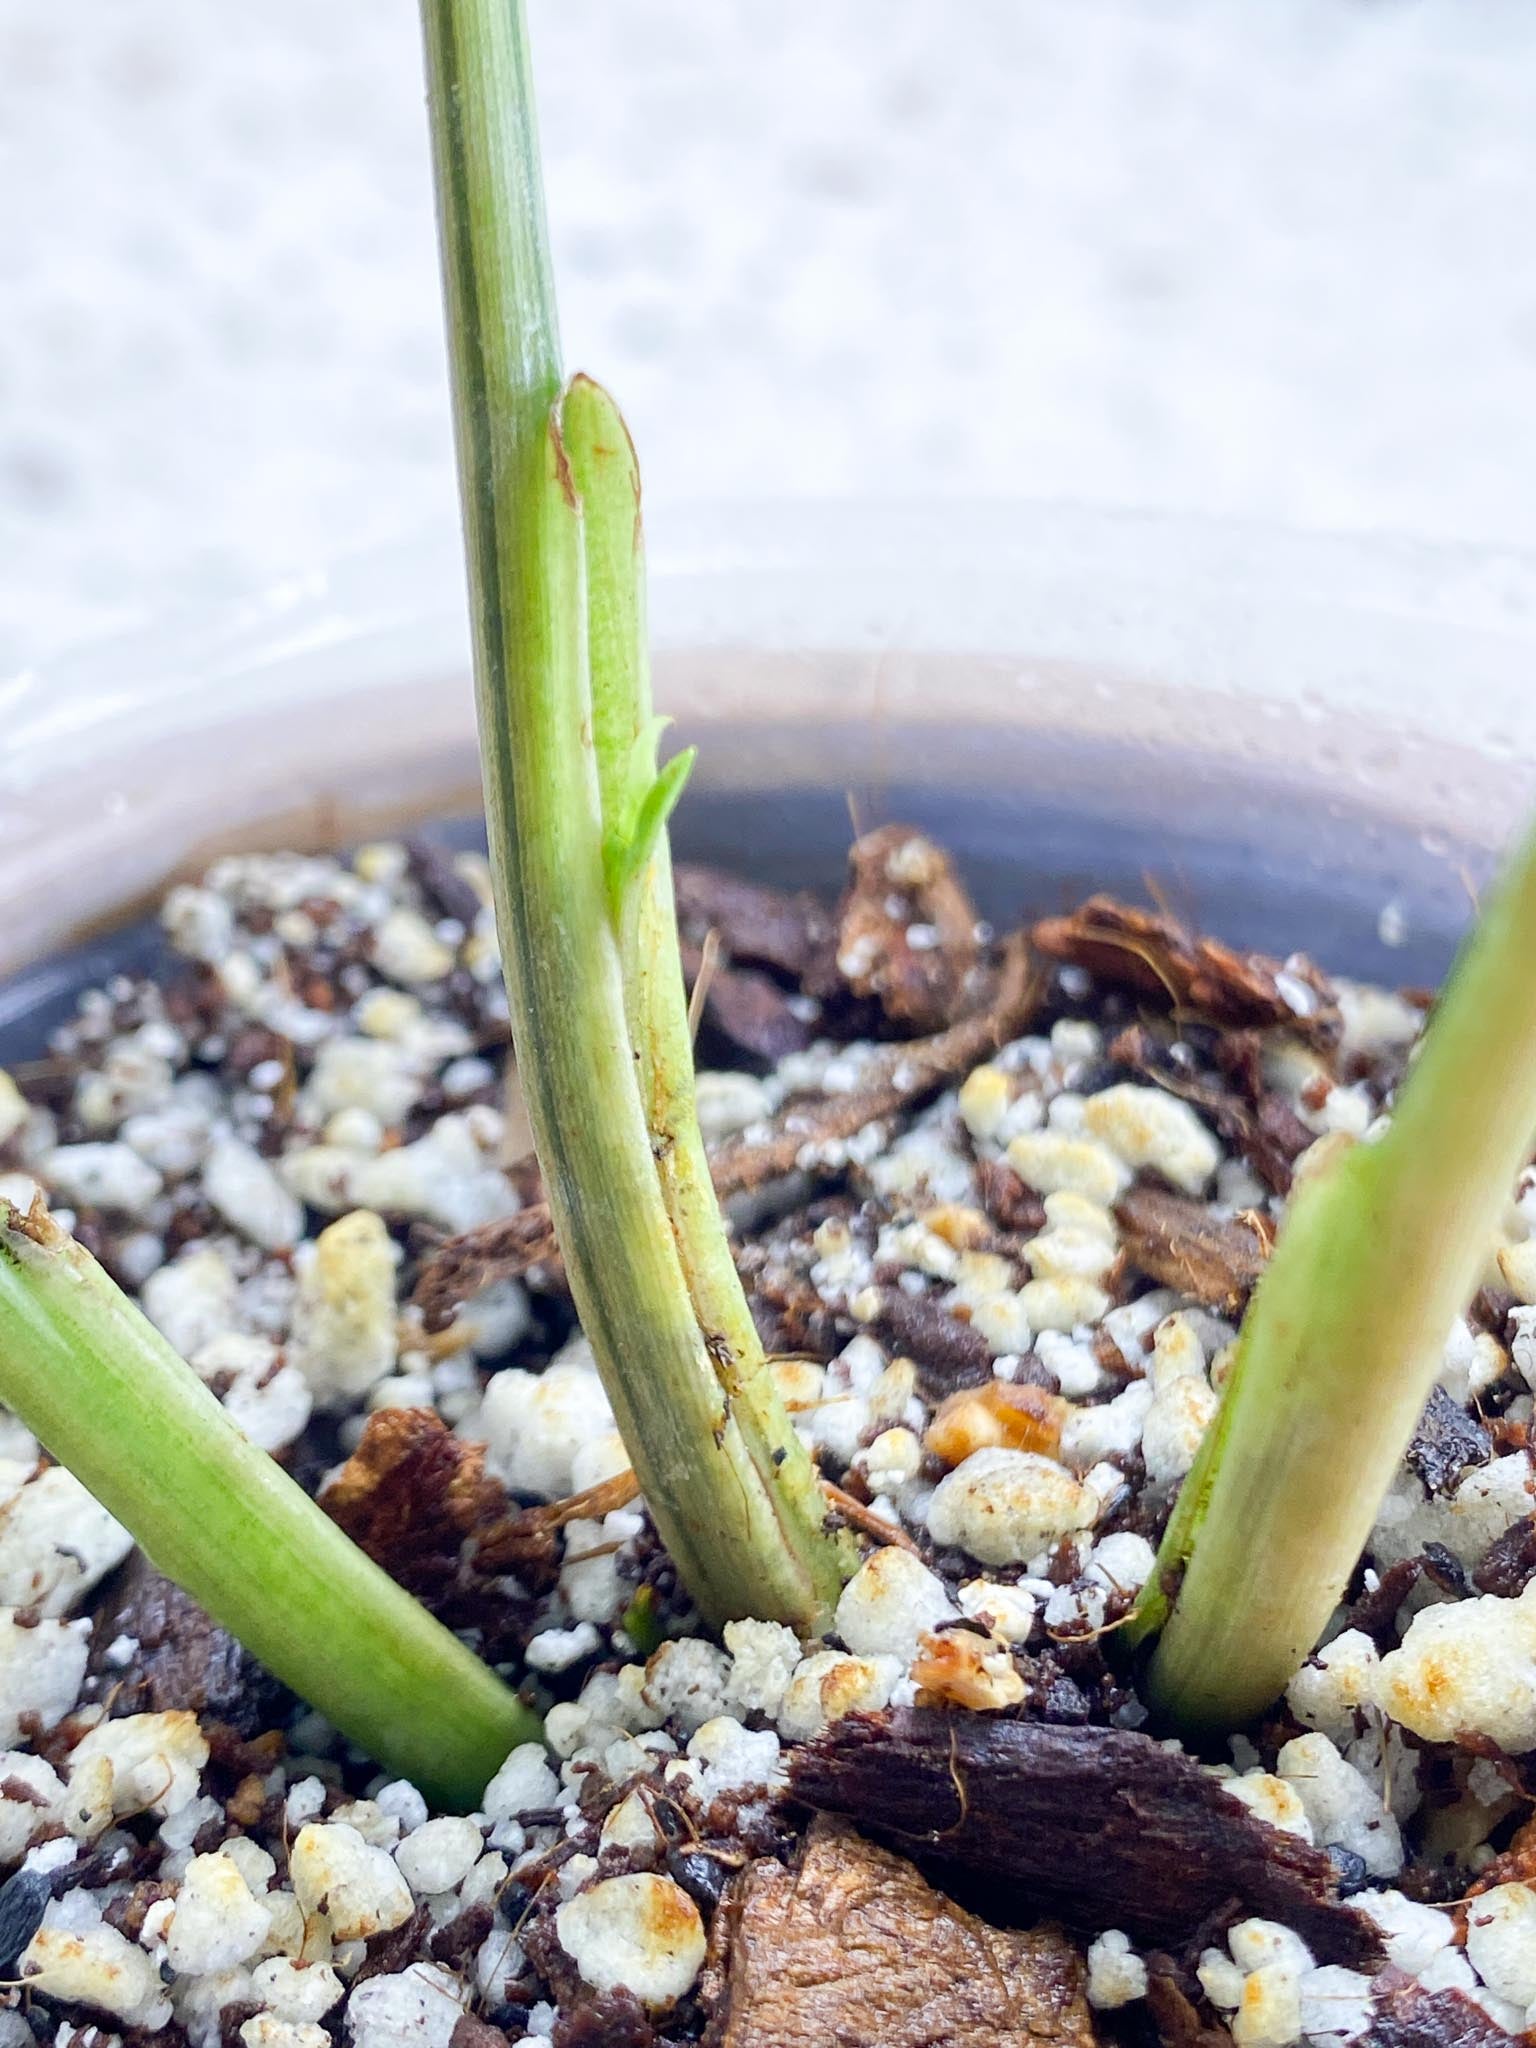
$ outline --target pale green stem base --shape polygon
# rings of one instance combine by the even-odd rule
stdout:
[[[484,770],[498,918],[522,1086],[574,1300],[657,1527],[694,1599],[712,1621],[756,1613],[809,1629],[823,1623],[839,1573],[833,1546],[789,1501],[749,1403],[740,1415],[700,1321],[663,1189],[641,1091],[611,879],[626,872],[613,832],[635,822],[605,814],[601,755],[621,754],[628,777],[640,698],[610,668],[612,648],[629,664],[644,639],[635,581],[589,564],[583,510],[562,427],[558,359],[524,27],[517,0],[423,0]],[[622,546],[637,554],[638,502],[632,490],[618,511]],[[593,385],[576,386],[565,404],[612,410]]]
[[[186,1590],[254,1656],[370,1755],[444,1806],[471,1809],[511,1748],[541,1735],[538,1719],[475,1655],[360,1551],[277,1464],[242,1435],[207,1388],[87,1253],[37,1208],[26,1222],[0,1202],[0,1396],[51,1453],[134,1535],[158,1569]]]
[[[1477,1289],[1536,1127],[1536,836],[1521,851],[1452,974],[1382,1141],[1358,1147],[1295,1194],[1276,1251],[1249,1310],[1223,1405],[1183,1489],[1135,1624],[1139,1635],[1163,1628],[1149,1675],[1153,1700],[1185,1728],[1233,1728],[1272,1703],[1318,1640],[1357,1562],[1435,1379],[1449,1327]],[[1184,1570],[1170,1614],[1166,1588]]]

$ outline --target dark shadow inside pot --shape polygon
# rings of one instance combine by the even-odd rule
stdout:
[[[1403,820],[1305,787],[1225,772],[1217,782],[1198,757],[1030,738],[1028,759],[1020,760],[1017,734],[1000,740],[996,760],[1011,773],[988,780],[986,735],[978,735],[965,785],[872,782],[862,793],[833,786],[702,787],[689,792],[675,820],[674,843],[680,858],[712,862],[756,879],[837,894],[852,832],[895,820],[918,824],[953,852],[983,914],[1003,929],[1024,918],[1068,908],[1096,889],[1139,902],[1159,899],[1197,929],[1282,956],[1303,949],[1330,969],[1393,985],[1435,985],[1445,973],[1486,861],[1463,863],[1452,849]],[[0,1065],[36,1057],[81,990],[119,973],[152,970],[165,955],[153,922],[140,919],[54,956],[0,985]],[[484,843],[480,821],[460,818],[433,829],[454,844]],[[752,734],[732,732],[734,758],[752,759]],[[1385,942],[1382,913],[1390,904],[1396,944]],[[832,730],[828,753],[844,754],[847,740]]]

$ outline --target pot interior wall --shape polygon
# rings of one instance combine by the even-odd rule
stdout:
[[[975,735],[963,781],[886,780],[867,751],[863,787],[806,786],[776,779],[772,729],[738,731],[731,752],[736,763],[757,759],[761,779],[692,790],[678,813],[675,838],[681,857],[714,861],[759,879],[836,893],[851,831],[898,819],[920,824],[953,851],[984,915],[998,925],[1069,906],[1096,888],[1144,902],[1154,895],[1204,931],[1279,954],[1302,948],[1328,967],[1393,984],[1435,984],[1445,971],[1487,862],[1393,816],[1296,783],[1223,770],[1217,778],[1197,755],[1030,737],[1023,753],[1018,736]],[[153,924],[140,919],[37,964],[0,985],[0,1065],[36,1057],[80,990],[120,971],[143,971],[164,957]],[[475,843],[481,826],[461,816],[432,829],[459,844]],[[1391,947],[1381,937],[1381,912],[1390,904],[1403,937]],[[911,761],[912,747],[894,743],[891,757]],[[828,735],[829,755],[841,753],[835,730]],[[250,843],[274,843],[266,830]]]

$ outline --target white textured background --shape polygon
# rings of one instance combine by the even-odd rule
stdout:
[[[810,493],[1028,493],[1536,545],[1536,7],[1528,0],[590,0],[531,0],[568,357],[602,374],[626,402],[646,459],[654,519],[679,497]],[[0,667],[176,603],[228,592],[454,516],[415,13],[409,0],[0,0]]]

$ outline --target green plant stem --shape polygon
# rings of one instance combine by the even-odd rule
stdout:
[[[583,507],[594,728],[605,826],[641,835],[633,876],[617,908],[628,1025],[650,1147],[694,1315],[760,1487],[773,1506],[787,1551],[800,1560],[815,1612],[827,1613],[857,1559],[850,1541],[827,1541],[825,1502],[814,1465],[777,1394],[723,1224],[696,1111],[692,1037],[677,934],[674,890],[664,816],[651,839],[643,812],[644,793],[658,786],[645,616],[643,534],[638,463],[622,417],[609,395],[588,378],[573,378],[561,413],[566,444]]]
[[[559,374],[523,22],[516,0],[423,0],[482,747],[499,926],[522,1084],[573,1296],[655,1522],[695,1600],[711,1619],[759,1613],[814,1628],[827,1614],[829,1539],[784,1515],[776,1472],[761,1470],[698,1322],[663,1193],[640,1092],[611,881],[630,820],[605,819],[598,763],[599,719],[605,758],[620,749],[635,693],[596,702],[589,665],[588,580],[582,509],[557,409]],[[623,615],[637,600],[633,587],[600,581],[593,632],[630,658],[639,628]]]
[[[1163,1628],[1148,1678],[1156,1705],[1189,1729],[1236,1727],[1272,1702],[1318,1639],[1358,1559],[1439,1370],[1447,1330],[1479,1286],[1515,1181],[1536,1135],[1536,833],[1521,850],[1454,968],[1381,1141],[1360,1145],[1296,1191],[1273,1258],[1248,1311],[1223,1405],[1185,1483],[1135,1625],[1139,1636]]]
[[[277,1464],[242,1435],[207,1388],[89,1255],[53,1223],[39,1203],[27,1219],[0,1201],[0,1395],[54,1456],[135,1536],[159,1570],[188,1591],[258,1659],[358,1745],[441,1804],[470,1809],[512,1746],[539,1737],[538,1718],[464,1645],[358,1549]]]

